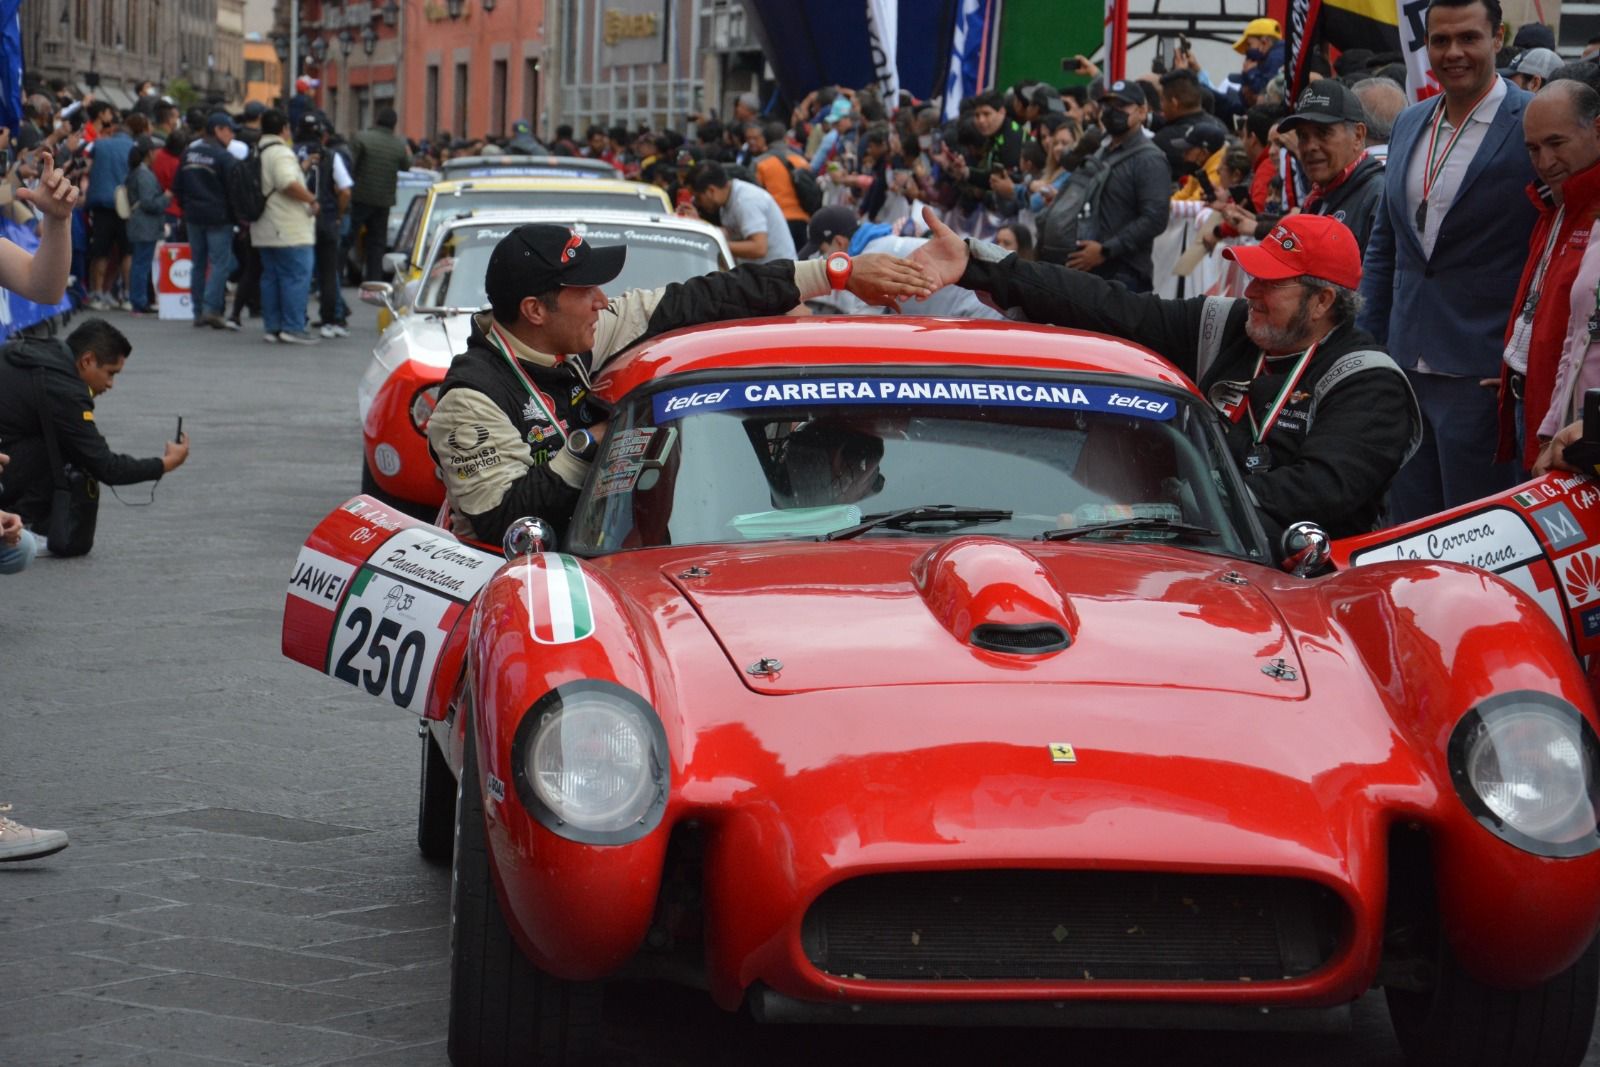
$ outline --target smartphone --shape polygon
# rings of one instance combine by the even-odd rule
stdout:
[[[1239,183],[1229,187],[1228,192],[1231,201],[1242,205],[1249,203],[1249,187],[1243,183]]]
[[[1168,58],[1169,50],[1168,38],[1164,36],[1157,36],[1155,46],[1155,54],[1152,60],[1151,72],[1157,74],[1165,74],[1168,70]]]
[[[1209,202],[1216,200],[1217,194],[1208,174],[1203,168],[1194,172],[1193,176],[1200,187],[1205,201]]]
[[[8,148],[4,149],[0,149],[0,173],[8,172],[11,168],[14,162],[14,156],[11,149]]]
[[[183,418],[180,414],[177,419],[175,434],[173,441],[178,444],[183,443]]]

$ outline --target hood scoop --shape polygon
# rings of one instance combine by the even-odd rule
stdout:
[[[913,583],[935,619],[959,641],[979,650],[1010,656],[1046,656],[1069,648],[1080,625],[1075,611],[1047,568],[1035,557],[1013,543],[985,537],[965,537],[947,541],[916,560],[911,569]]]

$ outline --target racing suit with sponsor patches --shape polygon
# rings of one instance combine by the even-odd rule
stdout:
[[[540,516],[563,538],[589,467],[564,447],[567,433],[607,419],[609,412],[588,397],[592,377],[626,347],[672,329],[730,319],[785,314],[802,301],[830,292],[822,260],[797,264],[785,261],[746,265],[653,290],[634,290],[614,298],[600,315],[593,350],[570,356],[555,356],[528,349],[487,313],[476,316],[466,351],[453,359],[427,430],[430,452],[442,473],[458,534],[497,544],[510,523],[523,516]],[[521,374],[510,364],[506,351],[516,358]]]
[[[1346,322],[1322,339],[1265,440],[1271,455],[1270,468],[1245,480],[1267,533],[1276,545],[1285,526],[1298,521],[1315,521],[1332,537],[1350,536],[1375,529],[1389,484],[1420,438],[1421,419],[1406,378],[1368,335]],[[1246,333],[1247,300],[1210,297],[1174,300],[1133,292],[1092,275],[1051,264],[1025,261],[992,245],[969,241],[972,257],[960,285],[989,294],[1000,308],[1020,308],[1032,321],[1116,335],[1151,349],[1185,372],[1222,414],[1227,446],[1242,470],[1255,440],[1244,397],[1253,413],[1267,412],[1284,386],[1299,354],[1266,360]]]

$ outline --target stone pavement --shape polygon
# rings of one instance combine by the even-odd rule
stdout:
[[[112,314],[136,345],[126,370],[96,416],[115,449],[156,455],[181,412],[194,449],[190,463],[158,484],[153,505],[127,508],[107,493],[95,553],[81,560],[42,559],[29,573],[0,580],[0,794],[24,823],[68,829],[72,846],[47,860],[0,869],[0,1067],[256,1064],[443,1065],[448,985],[448,872],[424,864],[413,845],[418,747],[413,719],[283,659],[277,647],[285,584],[300,542],[320,517],[358,488],[359,438],[353,394],[375,336],[371,309],[357,308],[354,336],[307,349],[261,344],[258,331],[230,334]],[[696,991],[626,988],[607,1007],[612,1062],[654,1064],[874,1064],[914,1057],[930,1065],[1006,1060],[1210,1064],[1399,1064],[1380,996],[1358,1003],[1356,1032],[1348,1037],[907,1030],[786,1030],[719,1013]],[[117,490],[129,505],[149,500],[148,485]]]

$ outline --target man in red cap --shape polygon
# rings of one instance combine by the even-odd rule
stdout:
[[[1020,308],[1032,321],[1117,335],[1161,354],[1194,380],[1220,413],[1229,449],[1242,469],[1266,531],[1276,539],[1291,522],[1313,520],[1336,538],[1375,529],[1389,483],[1420,440],[1420,415],[1404,374],[1355,324],[1362,261],[1354,236],[1340,221],[1302,214],[1283,219],[1259,245],[1225,249],[1251,277],[1243,298],[1198,297],[1176,301],[1133,292],[1087,273],[1047,263],[1027,261],[994,245],[960,238],[927,212],[931,240],[913,256],[943,283],[986,292],[1000,309]]]

